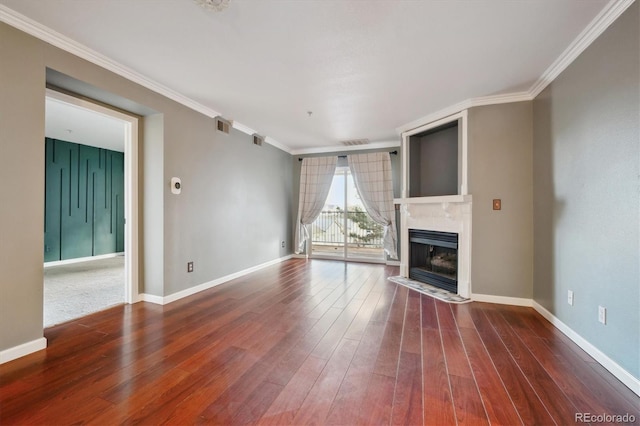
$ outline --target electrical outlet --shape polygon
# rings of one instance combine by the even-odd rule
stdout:
[[[187,267],[187,272],[190,273],[194,271],[194,262],[192,261],[190,262],[188,262]]]
[[[602,306],[599,306],[598,309],[598,321],[603,324],[606,324],[606,308]]]
[[[285,241],[283,241],[285,240],[281,241],[281,248],[285,248]]]
[[[574,295],[573,291],[569,290],[568,291],[568,304],[572,306],[573,306],[574,300]]]

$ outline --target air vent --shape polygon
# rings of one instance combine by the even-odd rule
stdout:
[[[217,130],[224,133],[229,134],[231,126],[232,126],[231,122],[221,117],[216,117],[216,122]]]
[[[253,134],[253,141],[254,145],[256,145],[261,146],[264,141],[265,138],[264,137],[257,134]]]
[[[354,140],[349,140],[341,141],[342,144],[346,146],[352,146],[361,145],[365,145],[370,143],[369,139],[352,139]]]

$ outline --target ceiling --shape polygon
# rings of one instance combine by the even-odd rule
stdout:
[[[50,138],[108,149],[115,151],[124,152],[125,134],[125,122],[96,112],[47,97],[45,105],[45,136]]]
[[[234,121],[239,128],[267,136],[267,141],[292,153],[336,150],[343,140],[368,138],[372,146],[397,143],[399,127],[469,99],[498,95],[530,93],[542,77],[601,12],[612,5],[608,0],[472,0],[447,1],[425,0],[231,0],[228,9],[218,13],[205,10],[191,0],[88,0],[0,0],[1,4],[89,48],[126,70],[186,103]]]

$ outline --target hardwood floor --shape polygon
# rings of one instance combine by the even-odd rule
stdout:
[[[0,366],[0,424],[266,424],[435,424],[574,425],[576,413],[634,415],[638,424],[640,399],[532,309],[479,303],[452,305],[440,302],[388,281],[387,276],[399,274],[396,267],[327,261],[291,260],[162,307],[144,302],[114,308],[46,330],[49,349]]]

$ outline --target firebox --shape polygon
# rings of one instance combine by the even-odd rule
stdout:
[[[409,229],[409,278],[447,290],[457,294],[457,275],[458,263],[457,259],[458,245],[458,234],[443,232],[424,230]]]

